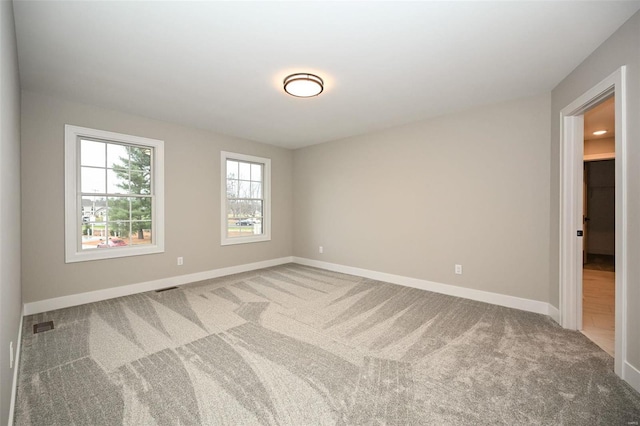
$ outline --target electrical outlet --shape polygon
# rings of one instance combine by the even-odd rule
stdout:
[[[178,266],[182,266],[184,264],[184,260],[183,257],[177,257],[177,264]]]
[[[9,359],[10,363],[10,369],[14,368],[13,367],[14,362],[14,358],[13,343],[11,340],[10,345],[10,355]]]
[[[462,269],[462,265],[458,264],[455,264],[455,274],[462,275],[463,271]]]
[[[319,253],[322,254],[323,254],[323,246],[319,246]]]

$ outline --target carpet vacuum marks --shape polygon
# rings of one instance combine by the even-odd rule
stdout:
[[[640,395],[613,373],[613,359],[580,333],[565,330],[545,316],[294,264],[279,266],[190,284],[162,292],[150,292],[29,316],[24,321],[15,425],[389,425],[576,424],[628,425],[640,421]],[[33,324],[53,320],[55,329],[33,335]]]

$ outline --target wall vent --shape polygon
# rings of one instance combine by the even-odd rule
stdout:
[[[34,324],[33,328],[33,332],[34,334],[52,330],[54,329],[54,325],[53,321],[47,321],[49,322],[37,323],[39,324]]]

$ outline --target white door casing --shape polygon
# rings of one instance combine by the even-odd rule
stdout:
[[[584,142],[583,113],[612,94],[615,94],[615,236],[615,358],[614,372],[625,380],[623,368],[626,358],[627,243],[627,176],[626,95],[626,67],[623,66],[575,100],[560,112],[560,180],[560,272],[559,276],[560,290],[560,324],[566,329],[579,330],[582,325],[582,242],[576,231],[583,230],[583,162]]]

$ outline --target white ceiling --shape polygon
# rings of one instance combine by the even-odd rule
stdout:
[[[243,2],[23,1],[14,2],[22,88],[47,93],[78,101],[284,147],[294,148],[374,131],[476,106],[550,91],[557,84],[640,7],[640,1],[438,2]],[[292,98],[282,91],[282,78],[294,72],[314,72],[326,80],[325,90],[319,97],[306,99]]]

